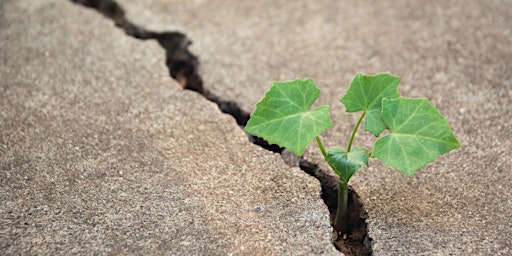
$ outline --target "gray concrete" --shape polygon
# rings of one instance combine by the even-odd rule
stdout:
[[[167,255],[217,255],[234,254],[285,255],[338,254],[330,242],[331,231],[327,210],[320,198],[320,187],[317,181],[296,168],[286,167],[280,157],[249,143],[246,136],[230,116],[223,115],[215,105],[193,92],[183,90],[169,78],[164,62],[164,52],[155,41],[140,41],[126,36],[98,12],[65,1],[49,0],[2,0],[0,7],[0,255],[70,255],[74,254]]]
[[[511,128],[512,58],[512,2],[504,0],[484,1],[455,0],[415,1],[402,0],[394,1],[228,1],[224,0],[208,1],[125,0],[119,2],[127,9],[128,17],[135,22],[151,29],[162,30],[178,29],[186,32],[194,42],[192,50],[200,56],[202,63],[202,74],[208,88],[228,99],[235,100],[248,111],[252,111],[273,80],[289,80],[299,77],[312,76],[322,91],[318,104],[332,104],[333,128],[323,134],[324,144],[333,145],[346,144],[348,135],[358,117],[346,114],[343,107],[338,101],[356,72],[370,73],[389,72],[403,77],[399,90],[405,97],[428,97],[447,117],[462,145],[460,149],[443,156],[410,179],[372,160],[371,167],[358,172],[353,178],[352,185],[361,196],[368,212],[370,235],[374,241],[373,248],[376,255],[413,254],[512,255],[512,203]],[[318,162],[322,161],[320,154],[314,145],[305,152],[308,158]],[[355,143],[369,147],[374,138],[359,136]]]

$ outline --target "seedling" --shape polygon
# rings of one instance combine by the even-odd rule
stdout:
[[[436,157],[460,146],[444,116],[425,98],[402,98],[397,89],[401,78],[388,74],[379,74],[372,76],[357,74],[351,83],[346,93],[340,100],[348,112],[362,112],[349,139],[347,148],[333,147],[326,151],[319,137],[321,133],[332,126],[329,110],[330,106],[321,106],[309,110],[319,95],[320,89],[316,87],[312,79],[274,82],[269,90],[258,104],[246,126],[245,131],[294,152],[297,156],[301,156],[310,142],[315,139],[324,158],[339,177],[338,188],[338,202],[334,228],[339,232],[350,233],[350,222],[347,211],[348,191],[348,183],[353,174],[364,165],[368,166],[369,157],[377,158],[385,164],[398,170],[411,178],[417,170],[424,167],[430,162],[434,161]],[[373,134],[377,139],[372,150],[359,147],[352,147],[356,133],[364,118],[364,130]],[[380,136],[384,130],[390,130],[387,134]]]

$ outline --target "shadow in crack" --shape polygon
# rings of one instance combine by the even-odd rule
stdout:
[[[183,33],[177,32],[162,32],[162,33],[150,31],[134,24],[126,19],[124,10],[114,1],[110,0],[70,0],[73,2],[95,9],[107,17],[113,20],[115,25],[120,28],[128,35],[141,40],[156,39],[166,52],[166,64],[169,70],[171,77],[175,79],[183,88],[195,91],[204,94],[203,84],[201,78],[198,73],[199,62],[197,57],[188,50],[188,46],[192,43]]]
[[[250,114],[242,109],[234,102],[224,100],[203,87],[203,82],[199,73],[199,59],[187,49],[192,42],[185,34],[178,32],[154,32],[134,24],[125,17],[125,12],[117,2],[110,0],[69,0],[73,2],[97,10],[105,16],[113,20],[115,25],[120,28],[128,35],[138,39],[145,40],[153,39],[158,41],[161,47],[165,49],[166,55],[166,64],[172,77],[185,89],[196,91],[210,101],[216,103],[221,111],[234,117],[238,125],[244,127],[250,118]],[[322,190],[322,198],[330,213],[331,223],[333,223],[337,204],[337,177],[321,169],[317,165],[296,156],[276,145],[270,145],[264,140],[258,137],[248,135],[251,142],[273,152],[281,153],[283,159],[288,165],[299,166],[302,170],[320,181]],[[357,194],[350,188],[348,206],[352,215],[354,226],[352,232],[344,237],[339,237],[335,233],[333,242],[337,249],[347,255],[372,255],[371,240],[367,235],[366,214]]]

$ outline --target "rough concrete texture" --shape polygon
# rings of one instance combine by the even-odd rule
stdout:
[[[74,254],[169,255],[219,255],[232,254],[287,255],[338,254],[330,242],[331,231],[327,209],[320,199],[320,187],[317,181],[296,168],[288,168],[277,155],[250,144],[246,136],[229,115],[222,114],[215,105],[193,92],[183,90],[169,78],[165,63],[165,54],[155,41],[141,41],[128,37],[99,13],[65,1],[49,0],[2,0],[0,7],[0,255],[70,255]]]
[[[345,145],[358,116],[345,113],[339,99],[346,90],[352,77],[358,72],[370,74],[388,72],[401,76],[402,82],[399,90],[404,97],[427,97],[448,119],[461,143],[461,148],[444,156],[420,171],[412,180],[372,159],[370,167],[357,172],[351,183],[362,199],[368,212],[369,234],[373,239],[373,247],[375,255],[416,254],[467,254],[512,255],[512,202],[512,163],[509,153],[512,148],[510,137],[512,112],[512,2],[504,0],[478,1],[457,0],[387,1],[324,0],[320,1],[210,1],[124,0],[119,2],[126,8],[128,17],[136,23],[157,30],[179,29],[186,32],[194,42],[194,51],[201,58],[203,77],[207,87],[229,99],[236,100],[246,111],[252,111],[273,80],[289,80],[299,77],[312,76],[322,91],[318,104],[332,104],[333,128],[323,134],[324,145]],[[374,138],[370,135],[356,137],[356,144],[370,147]],[[313,161],[323,162],[314,144],[305,154]]]

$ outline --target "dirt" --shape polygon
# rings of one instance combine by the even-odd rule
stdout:
[[[372,255],[371,243],[372,239],[368,235],[368,231],[366,221],[368,217],[357,193],[351,188],[349,188],[349,198],[348,205],[352,221],[355,225],[351,234],[341,234],[334,230],[333,233],[333,242],[336,248],[346,255]],[[333,223],[335,214],[331,214],[331,223]]]
[[[346,255],[372,255],[371,243],[372,239],[368,235],[366,220],[368,216],[358,195],[349,185],[348,208],[350,215],[351,222],[354,223],[349,234],[338,233],[334,228],[334,222],[337,208],[338,186],[337,177],[322,169],[315,164],[302,159],[301,158],[300,163],[301,169],[320,181],[322,190],[322,198],[329,210],[330,214],[331,226],[333,227],[332,240],[335,247],[340,251]]]

